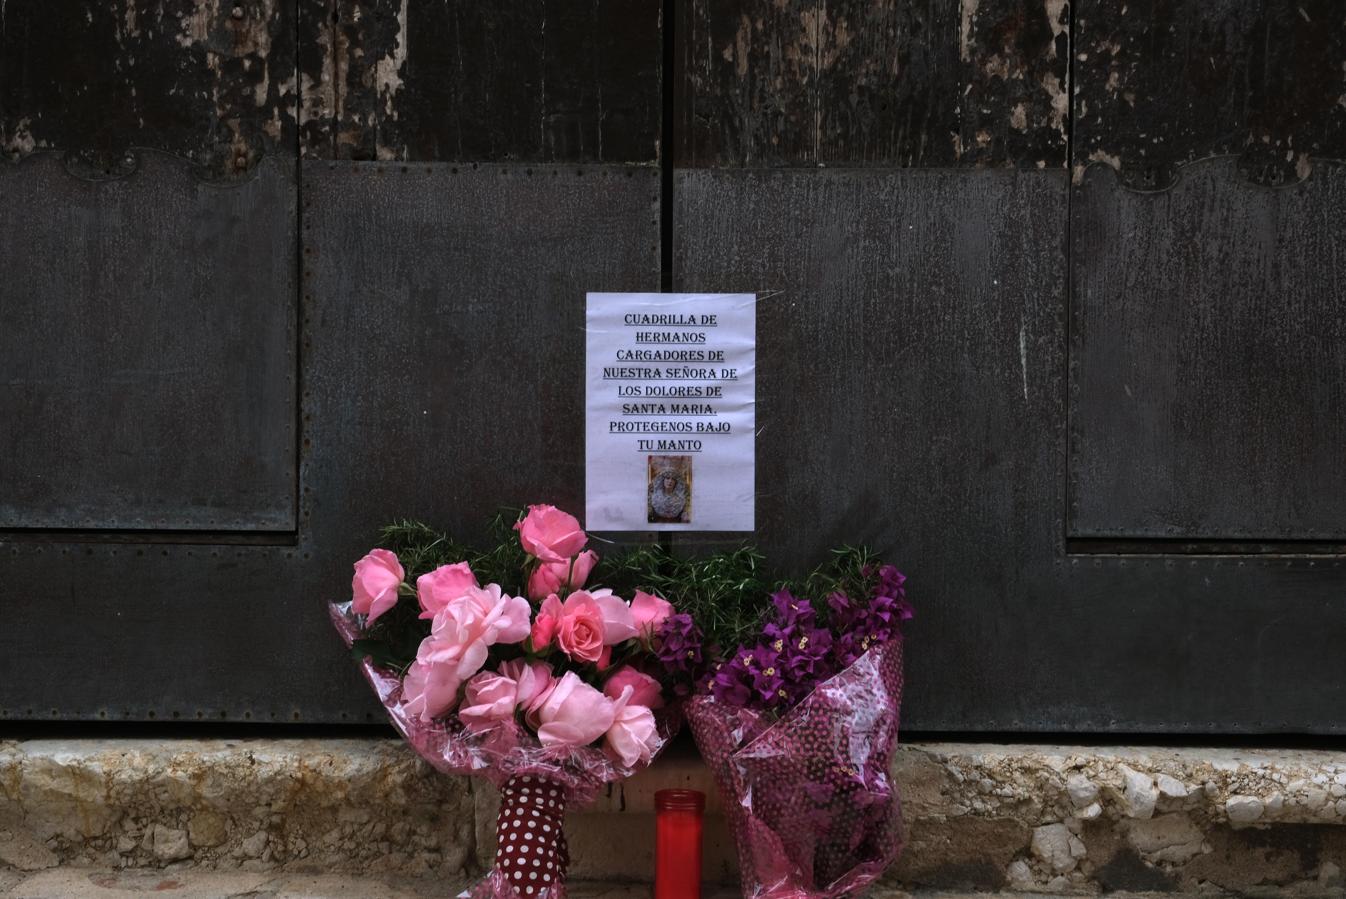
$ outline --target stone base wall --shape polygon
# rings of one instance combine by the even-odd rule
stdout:
[[[892,886],[1058,892],[1288,889],[1341,895],[1346,864],[1346,753],[1269,750],[1112,748],[973,744],[916,744],[900,751],[893,772],[903,791],[908,847],[886,879]],[[395,739],[361,740],[40,740],[0,743],[0,867],[28,871],[61,865],[125,868],[195,867],[222,870],[468,875],[490,863],[496,795],[480,781],[438,775]],[[733,882],[737,864],[708,772],[693,754],[672,756],[570,816],[567,829],[577,880],[647,880],[653,867],[653,792],[669,786],[691,786],[710,795],[705,852],[707,879]]]

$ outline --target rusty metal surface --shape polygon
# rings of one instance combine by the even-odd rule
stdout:
[[[18,164],[0,164],[0,258],[5,259],[5,277],[0,283],[0,421],[4,421],[5,464],[0,466],[0,528],[291,530],[295,527],[296,413],[297,186],[292,164],[269,156],[245,179],[224,185],[202,180],[193,164],[155,151],[136,151],[132,174],[94,181],[71,173],[56,154],[37,154]]]
[[[1069,74],[1069,8],[1065,0],[964,0],[960,3],[876,3],[860,0],[686,0],[677,24],[675,160],[680,167],[833,165],[968,166],[978,165],[1059,168],[1065,165]]]
[[[569,162],[651,162],[657,159],[660,116],[661,6],[658,0],[597,0],[591,3],[482,2],[412,3],[402,0],[300,0],[303,31],[310,46],[300,51],[305,90],[302,135],[304,155],[320,159]]]
[[[37,150],[55,149],[82,154],[90,165],[107,170],[116,167],[128,147],[150,147],[186,156],[217,177],[231,177],[251,169],[266,153],[289,152],[294,143],[297,90],[295,75],[295,5],[281,0],[253,0],[168,4],[146,0],[6,0],[0,7],[0,151],[16,159]]]
[[[1340,558],[1078,556],[1066,548],[1066,176],[1064,172],[781,171],[721,172],[698,170],[677,175],[677,288],[781,291],[761,304],[759,334],[758,538],[776,560],[802,569],[830,545],[863,540],[905,568],[918,614],[909,629],[909,690],[903,709],[904,728],[942,730],[1149,733],[1346,732],[1338,711],[1346,697],[1346,659],[1335,647],[1346,621],[1346,571]],[[691,552],[706,547],[687,537],[680,543]]]
[[[1306,178],[1315,158],[1346,159],[1346,6],[1337,0],[1267,0],[1251,4],[1242,0],[1081,0],[1076,4],[1075,75],[1073,164],[1078,179],[1089,162],[1104,162],[1119,170],[1124,185],[1141,189],[1160,189],[1173,184],[1181,164],[1216,155],[1239,154],[1243,176],[1263,184],[1283,184]]]
[[[1340,450],[1346,443],[1346,321],[1340,311],[1346,291],[1346,240],[1326,223],[1346,221],[1346,166],[1319,161],[1309,179],[1280,190],[1259,186],[1240,178],[1236,159],[1228,158],[1186,166],[1173,189],[1155,196],[1126,191],[1108,166],[1091,166],[1072,204],[1071,484],[1070,531],[1073,536],[1320,540],[1346,537],[1346,470]]]

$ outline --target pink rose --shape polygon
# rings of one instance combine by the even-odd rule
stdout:
[[[456,703],[462,680],[457,674],[456,666],[449,664],[435,664],[419,659],[409,667],[403,682],[401,702],[410,716],[428,722],[449,712]]]
[[[555,640],[560,649],[573,659],[595,662],[600,658],[604,644],[604,615],[599,603],[588,592],[576,591],[567,598],[562,606],[561,615],[556,629]]]
[[[421,618],[431,618],[451,601],[464,595],[468,589],[479,587],[478,581],[466,561],[454,564],[441,566],[417,579],[417,594],[422,611]]]
[[[643,639],[651,639],[673,612],[673,605],[659,596],[637,590],[630,606],[631,615]]]
[[[533,651],[538,652],[549,647],[555,635],[563,613],[561,602],[555,594],[550,594],[542,603],[531,628],[531,640]]]
[[[605,744],[609,752],[627,768],[650,761],[660,743],[653,715],[649,708],[632,702],[633,687],[627,685],[612,703],[611,725],[606,734]]]
[[[423,641],[418,652],[418,660],[451,668],[460,683],[478,672],[486,660],[489,646],[498,643],[521,642],[529,633],[529,606],[525,599],[502,594],[498,585],[492,584],[484,588],[469,588],[465,595],[451,601],[433,617],[430,636]]]
[[[432,634],[421,642],[417,655],[418,661],[451,671],[459,684],[479,671],[485,663],[488,653],[488,644],[479,630],[474,627],[472,622],[462,622],[447,613],[447,609],[437,616],[432,626]]]
[[[569,589],[573,590],[582,588],[587,581],[589,576],[599,559],[598,554],[591,550],[586,550],[575,557],[568,582]]]
[[[614,704],[598,690],[582,681],[574,672],[566,672],[550,689],[536,709],[539,741],[546,747],[581,747],[593,742],[604,735],[612,727],[614,718]]]
[[[657,680],[629,666],[623,666],[611,675],[604,685],[603,691],[609,698],[618,699],[628,687],[632,690],[630,702],[656,710],[664,705],[661,686]]]
[[[602,589],[589,593],[601,608],[604,624],[604,644],[615,645],[635,636],[637,631],[629,605],[609,589]]]
[[[518,683],[506,674],[483,671],[471,678],[466,684],[463,706],[457,712],[469,731],[480,733],[490,729],[502,722],[513,718],[517,703]]]
[[[542,562],[529,577],[527,587],[527,593],[529,598],[534,601],[540,601],[549,595],[559,593],[564,589],[565,577],[569,567],[567,562],[552,563]]]
[[[473,622],[472,626],[489,645],[497,643],[520,643],[529,636],[531,607],[524,597],[512,597],[503,593],[498,584],[489,584],[485,587],[470,587],[459,597],[450,601],[435,617],[448,613],[464,623]]]
[[[560,562],[578,554],[588,540],[577,519],[551,505],[531,505],[526,516],[514,526],[519,533],[522,546],[530,554],[546,562]]]
[[[373,549],[354,565],[352,610],[358,614],[367,615],[366,626],[373,624],[376,619],[395,605],[398,598],[398,588],[405,576],[404,570],[394,553],[384,549]]]
[[[590,549],[580,554],[573,559],[556,562],[541,562],[529,578],[528,589],[529,598],[538,602],[551,593],[560,593],[582,588],[598,559],[598,555]]]
[[[526,709],[546,690],[551,686],[554,680],[551,666],[541,661],[528,661],[524,659],[516,659],[500,664],[500,674],[513,680],[516,685],[516,703],[517,707]]]

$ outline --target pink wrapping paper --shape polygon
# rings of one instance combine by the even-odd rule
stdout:
[[[398,673],[376,666],[366,657],[359,666],[394,726],[413,749],[435,769],[447,774],[465,774],[484,778],[502,790],[515,778],[531,777],[560,789],[569,803],[582,805],[592,801],[606,784],[624,779],[647,766],[627,767],[609,757],[601,748],[590,746],[575,748],[544,748],[532,732],[512,720],[486,734],[470,734],[454,715],[429,723],[408,715],[400,703],[402,684]],[[556,880],[542,888],[525,883],[516,888],[498,864],[484,879],[462,895],[476,899],[565,899],[564,869]],[[360,624],[349,603],[328,604],[332,622],[348,647],[360,636]],[[655,714],[659,727],[659,742],[652,759],[666,746],[678,724],[674,714],[662,712]],[[554,836],[563,854],[564,840],[558,828]],[[509,807],[507,793],[502,804],[502,822]]]
[[[900,799],[888,769],[897,740],[902,686],[902,644],[900,636],[862,655],[855,663],[829,680],[777,720],[765,713],[717,702],[711,696],[697,696],[688,703],[687,717],[700,751],[715,775],[739,856],[744,899],[838,899],[868,886],[899,854],[901,847]]]

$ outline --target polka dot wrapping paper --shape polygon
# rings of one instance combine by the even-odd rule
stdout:
[[[494,868],[488,877],[467,894],[472,899],[514,899],[565,899],[565,874],[570,860],[562,828],[566,801],[564,788],[540,777],[527,775],[509,780],[501,791],[501,805],[496,828],[497,848]]]
[[[901,850],[900,799],[888,769],[897,740],[903,682],[901,637],[894,640],[871,650],[778,718],[770,714],[721,703],[708,696],[697,696],[688,703],[687,718],[701,752],[714,773],[739,857],[745,899],[837,899],[854,894],[876,879]]]

